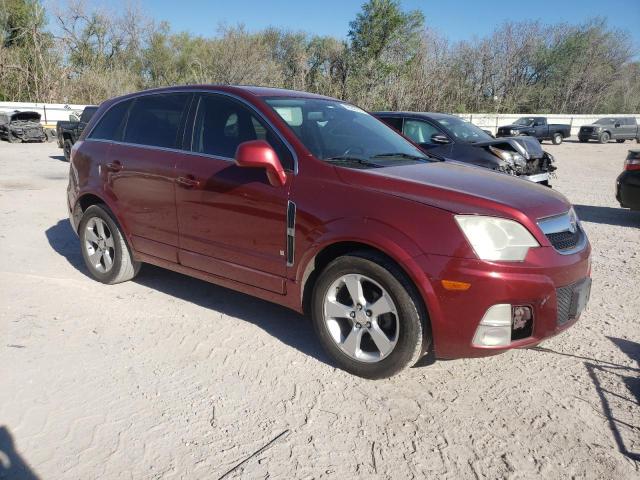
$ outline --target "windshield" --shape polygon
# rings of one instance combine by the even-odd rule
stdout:
[[[352,105],[332,100],[297,98],[270,98],[265,101],[287,124],[304,145],[316,158],[331,162],[343,162],[348,166],[356,168],[364,168],[388,166],[431,160],[421,151],[392,129],[362,110]]]
[[[534,122],[534,118],[530,117],[521,117],[516,122],[515,120],[514,125],[531,126]]]
[[[448,132],[459,140],[468,143],[473,143],[492,140],[492,137],[484,131],[475,125],[459,118],[441,118],[436,121],[445,128]]]

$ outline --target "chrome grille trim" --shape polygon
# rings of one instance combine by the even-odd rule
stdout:
[[[573,208],[563,214],[544,218],[538,221],[538,225],[558,253],[565,255],[577,253],[585,248],[587,241],[587,237]],[[575,235],[575,241],[567,242],[567,236]],[[565,245],[574,245],[567,248],[561,248]],[[567,235],[556,235],[563,233]],[[562,242],[558,241],[562,238]]]

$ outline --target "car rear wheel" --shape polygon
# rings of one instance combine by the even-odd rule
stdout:
[[[314,288],[312,303],[312,318],[315,330],[325,350],[341,368],[355,375],[373,379],[389,377],[416,363],[423,352],[423,325],[427,314],[421,313],[420,304],[410,283],[402,272],[391,262],[382,256],[363,252],[340,257],[329,264],[320,275]]]
[[[64,141],[63,148],[64,156],[66,161],[69,162],[71,157],[71,150],[73,146],[73,145],[70,139],[65,139]]]
[[[604,143],[608,143],[610,139],[610,137],[609,133],[605,132],[603,132],[599,137],[599,143],[604,144]]]
[[[83,215],[78,228],[82,254],[86,265],[91,275],[97,280],[103,283],[110,284],[120,283],[134,278],[140,270],[140,262],[136,262],[133,258],[120,229],[108,211],[100,205],[93,205],[88,208]]]
[[[623,143],[627,140],[623,139],[618,139],[617,138],[616,143]]]
[[[556,133],[553,135],[552,142],[554,145],[558,145],[562,143],[563,139],[562,134],[558,133]]]

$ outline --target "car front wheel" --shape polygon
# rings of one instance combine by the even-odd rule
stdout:
[[[90,273],[93,278],[105,284],[117,284],[131,279],[136,276],[140,268],[140,263],[134,260],[120,229],[108,211],[100,205],[92,205],[85,211],[79,225],[78,230],[83,258]]]
[[[604,144],[604,143],[608,143],[610,139],[610,137],[609,133],[605,132],[599,136],[599,143]]]
[[[426,313],[422,311],[415,290],[402,272],[383,256],[362,252],[340,257],[329,264],[319,276],[313,292],[312,317],[315,330],[324,348],[340,368],[359,376],[373,379],[389,377],[417,363],[423,351],[423,341],[428,344],[427,339],[423,335]]]

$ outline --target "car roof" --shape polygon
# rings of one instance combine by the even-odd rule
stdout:
[[[336,100],[334,98],[312,93],[285,89],[259,86],[241,85],[197,84],[199,85],[182,85],[143,90],[116,98],[121,99],[150,93],[203,91],[216,91],[236,94],[245,98],[249,96],[260,97],[278,97],[301,98],[315,99]]]
[[[455,118],[456,119],[462,119],[459,116],[451,114],[440,113],[434,112],[419,112],[397,111],[381,111],[377,112],[370,112],[374,115],[379,116],[393,116],[412,117],[430,119],[434,119],[434,120]]]

